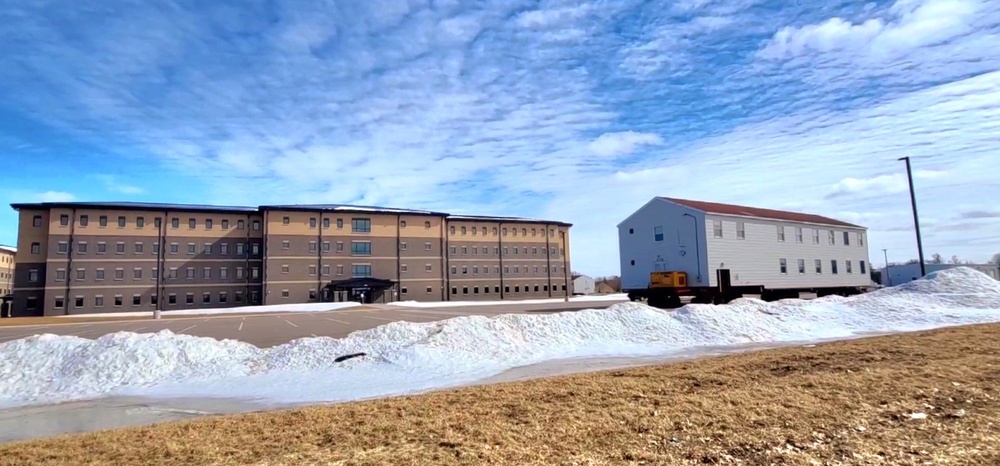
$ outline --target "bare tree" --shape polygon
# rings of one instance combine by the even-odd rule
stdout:
[[[995,264],[998,266],[1000,266],[1000,253],[997,253],[993,255],[991,259],[991,263]]]
[[[943,262],[942,256],[938,253],[934,253],[931,258],[931,259],[929,263],[934,264],[942,264]]]
[[[953,255],[951,258],[949,263],[955,265],[963,264],[961,263],[963,262],[959,259],[957,255]]]

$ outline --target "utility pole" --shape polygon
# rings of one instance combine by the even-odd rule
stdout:
[[[886,286],[891,286],[891,279],[888,268],[889,266],[887,256],[887,249],[883,248],[885,266],[883,270],[883,280]]]
[[[905,161],[909,186],[910,196],[916,236],[919,260],[920,264],[921,276],[926,276],[926,270],[924,258],[917,206],[915,195],[910,158],[907,156],[897,159],[901,161]]]

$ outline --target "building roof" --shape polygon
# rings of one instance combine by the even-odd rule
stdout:
[[[224,206],[188,204],[125,202],[42,202],[40,203],[16,203],[10,205],[14,210],[31,209],[47,210],[54,208],[80,208],[118,210],[164,211],[189,211],[223,213],[251,213],[267,210],[290,211],[319,211],[353,213],[373,213],[419,215],[444,217],[450,220],[458,220],[546,224],[562,226],[573,226],[565,222],[515,217],[491,216],[453,215],[447,213],[423,210],[370,206],[338,204],[308,204],[264,205],[256,207],[240,206]]]
[[[341,212],[352,212],[359,213],[366,212],[398,214],[441,216],[447,216],[447,213],[436,212],[423,210],[408,209],[371,206],[347,205],[343,204],[292,204],[290,205],[266,205],[258,207],[262,210],[284,210],[295,211],[299,210]]]
[[[0,245],[0,251],[3,251],[16,254],[18,248],[14,247],[5,245]]]
[[[257,207],[235,206],[224,206],[192,204],[152,203],[130,202],[43,202],[39,203],[20,203],[10,204],[14,210],[29,209],[80,208],[118,210],[166,211],[189,211],[235,213],[250,213],[258,211]]]
[[[665,197],[659,198],[665,200],[707,213],[759,218],[795,222],[808,223],[858,228],[866,228],[861,226],[823,216],[812,214],[752,207],[736,205],[684,199]]]

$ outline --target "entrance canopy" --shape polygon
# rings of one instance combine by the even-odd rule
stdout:
[[[330,282],[329,287],[335,290],[354,290],[361,289],[382,290],[393,287],[395,283],[391,280],[381,279],[370,277],[361,277]]]

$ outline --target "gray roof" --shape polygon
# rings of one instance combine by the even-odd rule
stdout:
[[[369,206],[338,204],[292,204],[288,205],[265,205],[258,207],[262,210],[308,210],[319,211],[342,212],[370,212],[400,214],[443,216],[447,216],[447,213],[422,210],[373,206]]]
[[[42,202],[40,203],[19,203],[11,204],[11,207],[17,210],[24,209],[78,208],[109,209],[155,211],[182,211],[231,212],[251,213],[257,211],[257,207],[237,206],[225,206],[193,204],[152,203],[130,202]]]

